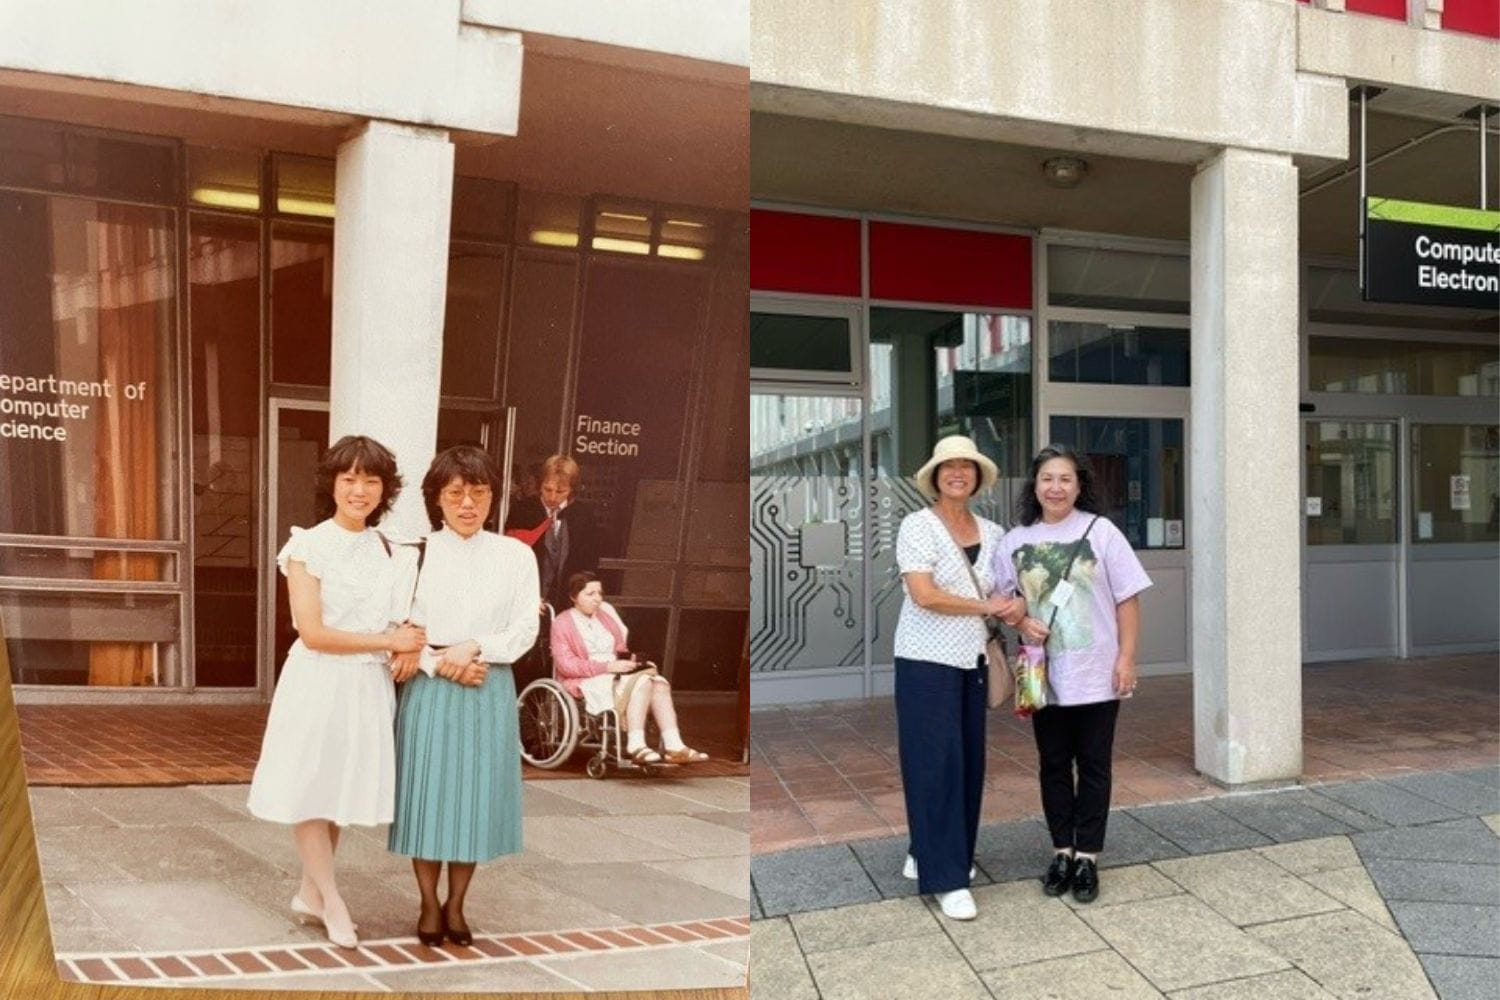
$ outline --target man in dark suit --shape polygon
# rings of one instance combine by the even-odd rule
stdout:
[[[535,497],[519,498],[508,514],[505,532],[530,545],[538,561],[540,588],[543,601],[550,603],[558,614],[572,606],[566,591],[568,578],[580,570],[596,571],[598,554],[593,524],[586,506],[579,505],[574,498],[580,468],[570,456],[554,454],[541,464],[539,494]]]

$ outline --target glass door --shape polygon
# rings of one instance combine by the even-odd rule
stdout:
[[[268,698],[295,635],[292,625],[287,593],[274,558],[289,536],[291,527],[311,527],[319,521],[314,483],[317,464],[328,443],[328,403],[319,401],[272,399],[270,403],[270,422],[267,493],[267,522],[261,584],[268,598],[261,604],[271,612],[262,625],[261,688]]]
[[[1401,655],[1402,588],[1400,584],[1398,430],[1396,421],[1308,420],[1303,424],[1304,484],[1303,649],[1307,661],[1347,659]]]

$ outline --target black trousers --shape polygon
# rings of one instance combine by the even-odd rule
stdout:
[[[1033,731],[1038,752],[1040,788],[1044,812],[1055,849],[1072,848],[1079,852],[1094,854],[1103,849],[1111,794],[1113,740],[1120,701],[1114,700],[1075,706],[1048,706],[1033,715]]]
[[[958,669],[945,664],[895,658],[895,689],[899,752],[912,855],[917,861],[920,893],[941,893],[968,887],[978,830],[985,769],[986,677],[982,660],[978,669]]]

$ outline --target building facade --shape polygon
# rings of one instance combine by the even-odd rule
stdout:
[[[273,558],[291,527],[315,521],[310,474],[327,442],[349,432],[372,435],[394,449],[407,486],[386,524],[398,536],[426,530],[420,476],[435,451],[456,443],[481,444],[508,470],[511,499],[536,490],[535,470],[548,454],[571,454],[581,466],[580,501],[592,514],[604,582],[642,648],[657,654],[681,691],[733,702],[746,681],[745,375],[747,23],[725,5],[683,5],[678,19],[586,17],[548,5],[475,1],[394,5],[371,18],[367,4],[264,2],[238,17],[183,0],[130,10],[108,3],[8,4],[0,13],[0,615],[19,701],[267,700],[292,632]]]
[[[753,700],[760,703],[875,696],[890,691],[892,634],[902,594],[892,551],[899,518],[922,502],[909,479],[942,433],[969,433],[1001,466],[1001,486],[979,509],[1006,524],[1033,451],[1055,441],[1087,454],[1100,478],[1104,507],[1139,552],[1155,584],[1143,597],[1142,673],[1193,672],[1197,767],[1229,785],[1283,779],[1300,774],[1302,664],[1362,657],[1410,657],[1500,649],[1500,347],[1495,294],[1445,306],[1376,301],[1360,291],[1363,195],[1474,209],[1494,246],[1500,75],[1500,8],[1491,2],[1260,2],[1256,0],[961,4],[936,0],[891,7],[839,2],[814,14],[800,4],[756,0],[752,54],[751,479]]]

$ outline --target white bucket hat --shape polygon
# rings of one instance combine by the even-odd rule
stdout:
[[[969,437],[961,435],[951,435],[941,439],[936,443],[931,457],[917,472],[914,477],[919,491],[930,500],[936,500],[939,494],[934,488],[932,474],[943,462],[956,459],[968,460],[977,464],[981,472],[980,483],[976,493],[987,491],[994,486],[998,479],[998,468],[992,460],[980,452]]]

